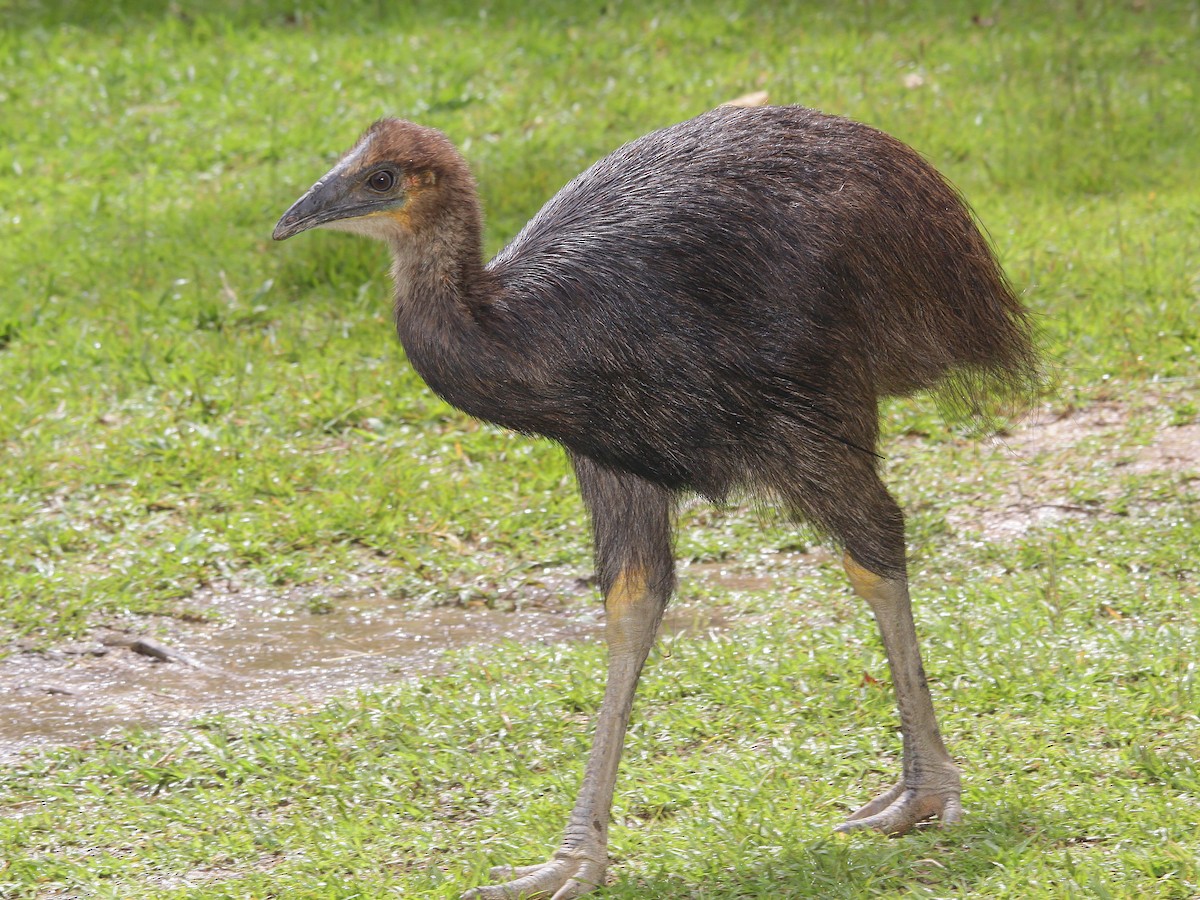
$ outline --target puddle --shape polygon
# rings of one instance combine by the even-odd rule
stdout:
[[[19,652],[0,662],[0,762],[11,760],[27,749],[74,744],[123,728],[177,728],[200,715],[277,706],[307,706],[348,690],[376,688],[436,672],[447,649],[500,643],[505,640],[553,642],[601,638],[603,623],[602,609],[593,589],[582,579],[563,577],[540,582],[530,593],[558,595],[556,608],[511,611],[478,606],[413,609],[410,603],[368,590],[334,600],[325,614],[306,611],[324,596],[319,589],[296,589],[286,593],[250,590],[222,593],[208,591],[193,598],[193,607],[218,613],[221,621],[186,623],[171,618],[142,625],[137,634],[101,630],[84,641],[60,646],[49,652]],[[719,613],[681,606],[670,609],[661,631],[668,636],[721,629],[728,623]],[[711,578],[734,589],[739,576],[713,572]],[[154,638],[140,653],[129,645],[147,633]],[[177,658],[167,662],[148,654],[163,650]]]
[[[712,582],[730,591],[769,591],[777,582],[777,576],[756,572],[745,572],[731,567],[726,563],[694,563],[680,570],[681,575],[696,577]]]
[[[584,619],[538,612],[526,613],[450,607],[412,613],[385,599],[368,597],[348,603],[325,615],[300,613],[284,616],[272,612],[279,599],[261,596],[262,603],[245,604],[235,619],[223,624],[173,624],[156,642],[192,662],[162,662],[128,647],[129,637],[105,632],[86,642],[64,646],[51,653],[28,653],[8,658],[0,669],[0,759],[22,748],[76,742],[121,727],[171,727],[202,714],[266,706],[306,704],[340,690],[378,686],[433,671],[446,648],[536,634],[548,640],[574,638],[588,632]]]

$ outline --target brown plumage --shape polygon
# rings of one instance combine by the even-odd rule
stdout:
[[[393,249],[396,327],[411,363],[439,396],[476,417],[561,442],[571,457],[593,519],[597,570],[608,610],[609,680],[581,793],[561,847],[550,862],[521,871],[507,884],[477,889],[473,896],[495,898],[553,894],[556,900],[581,895],[602,880],[613,782],[636,682],[675,579],[670,540],[673,503],[688,492],[720,500],[737,490],[766,494],[843,545],[850,581],[876,612],[896,684],[905,744],[904,773],[898,785],[856,813],[847,825],[898,832],[933,814],[951,822],[959,816],[957,771],[941,743],[918,654],[907,592],[902,514],[877,476],[878,400],[931,388],[975,415],[1028,395],[1038,373],[1027,318],[966,207],[946,181],[911,148],[867,126],[797,107],[717,110],[634,141],[592,166],[554,197],[494,260],[482,264],[482,214],[468,167],[443,134],[399,119],[379,121],[278,223],[277,240],[321,224],[382,239]]]

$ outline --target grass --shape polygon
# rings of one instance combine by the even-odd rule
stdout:
[[[133,0],[114,4],[3,2],[0,40],[0,455],[0,640],[49,647],[106,623],[188,614],[195,589],[229,579],[280,585],[347,576],[369,558],[397,597],[420,605],[462,602],[456,584],[494,585],[552,564],[587,572],[586,523],[559,450],[478,425],[435,400],[407,367],[390,333],[383,249],[327,233],[275,247],[268,236],[276,217],[375,116],[398,113],[443,128],[463,148],[479,179],[494,251],[572,174],[622,141],[753,89],[865,120],[915,145],[958,184],[988,227],[1010,274],[1037,313],[1057,378],[1055,409],[1118,403],[1126,428],[1022,458],[963,440],[918,402],[888,407],[888,477],[909,513],[920,626],[948,741],[968,772],[968,823],[903,839],[831,838],[829,825],[891,778],[898,763],[891,695],[873,627],[831,566],[799,572],[785,560],[801,538],[742,509],[688,511],[678,540],[681,559],[762,569],[781,582],[775,591],[731,591],[685,573],[682,602],[732,610],[736,626],[716,640],[669,639],[646,675],[617,795],[612,896],[733,898],[786,896],[1191,897],[1200,893],[1196,656],[1200,530],[1194,476],[1134,464],[1160,434],[1195,423],[1200,342],[1200,164],[1196,87],[1200,18],[1194,3],[1108,4],[621,4],[209,4],[202,10]],[[574,793],[602,664],[597,646],[517,646],[460,652],[450,675],[316,707],[206,720],[179,734],[133,734],[26,758],[0,775],[0,895],[16,897],[451,897],[495,863],[544,858]],[[982,517],[1014,494],[1078,510],[1009,539],[990,539]]]

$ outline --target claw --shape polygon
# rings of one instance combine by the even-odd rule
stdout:
[[[901,781],[853,813],[834,830],[842,833],[869,828],[888,835],[898,835],[906,832],[922,821],[935,817],[939,818],[943,825],[957,824],[962,818],[962,809],[958,785],[930,788],[909,788]]]
[[[577,850],[560,850],[546,863],[520,867],[502,866],[493,868],[489,875],[494,879],[508,878],[504,883],[477,887],[462,894],[462,900],[539,900],[544,897],[553,900],[571,900],[589,893],[603,885],[607,861],[602,862]]]

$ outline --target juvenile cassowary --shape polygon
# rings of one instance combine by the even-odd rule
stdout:
[[[870,828],[897,834],[932,816],[951,824],[961,817],[959,772],[942,742],[920,657],[907,588],[903,514],[878,477],[878,403],[883,398],[934,388],[971,410],[1027,395],[1038,373],[1028,320],[967,208],[952,187],[911,148],[870,127],[800,107],[721,108],[637,139],[596,163],[559,192],[489,264],[482,260],[482,214],[471,172],[445,135],[395,118],[377,121],[339,162],[283,215],[273,234],[279,241],[319,225],[379,238],[393,251],[395,326],[411,364],[437,394],[470,415],[528,434],[545,436],[565,446],[592,517],[596,569],[605,600],[609,674],[582,786],[560,846],[546,863],[492,873],[509,881],[467,892],[474,898],[577,897],[604,883],[612,792],[637,682],[673,587],[672,516],[678,498],[698,494],[718,502],[741,491],[765,495],[842,546],[849,581],[875,612],[892,673],[903,735],[903,769],[895,785],[853,813],[840,829]]]

